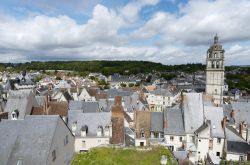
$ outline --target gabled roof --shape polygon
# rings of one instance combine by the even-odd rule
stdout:
[[[202,94],[200,93],[184,93],[182,99],[182,111],[184,119],[184,128],[186,133],[194,133],[195,129],[196,130],[203,124],[204,120],[204,116],[202,100]]]
[[[227,142],[227,152],[230,153],[244,154],[248,154],[246,153],[250,152],[250,145],[248,143],[244,142],[228,141]]]
[[[69,104],[69,110],[72,111],[76,110],[80,110],[85,113],[96,112],[100,112],[99,106],[98,102],[92,102],[76,101],[70,101]]]
[[[30,115],[32,107],[34,106],[38,106],[38,104],[36,101],[35,96],[32,91],[33,90],[21,90],[19,91],[10,91],[9,95],[5,108],[4,112],[9,112],[9,120],[11,117],[11,115],[14,110],[18,110],[19,113],[18,118],[19,119],[23,119],[25,115]]]
[[[207,123],[203,123],[195,132],[195,133],[199,133],[198,134],[204,130],[205,129],[209,127],[209,124]]]
[[[60,82],[54,87],[57,88],[63,88],[63,89],[67,88],[71,88],[71,85],[65,80],[60,80]]]
[[[68,116],[68,118],[69,128],[72,129],[72,126],[74,122],[77,122],[75,135],[78,136],[80,136],[81,127],[86,125],[88,127],[88,131],[87,136],[96,136],[98,126],[103,126],[101,127],[105,128],[105,126],[109,126],[111,123],[111,112],[107,112],[89,113],[81,113],[83,112],[78,110],[76,111],[69,111]]]
[[[226,137],[224,136],[224,132],[222,127],[222,123],[221,125],[224,116],[223,113],[223,108],[221,107],[208,106],[204,106],[204,115],[206,119],[206,120],[210,120],[211,122],[211,137],[217,137],[222,138]]]
[[[5,120],[1,122],[0,127],[0,139],[1,143],[0,148],[0,164],[2,165],[13,164],[17,164],[18,159],[22,159],[23,164],[28,165],[42,165],[46,164],[50,149],[53,137],[55,133],[58,121],[61,120],[59,116],[26,116],[24,120]]]
[[[234,129],[234,128],[230,126],[226,126],[225,130],[225,134],[227,141],[232,141],[241,142],[245,142],[245,141],[238,132],[238,131]]]
[[[163,128],[164,122],[164,116],[163,112],[151,112],[151,119],[150,123],[151,121],[151,126],[150,131],[160,132],[164,132],[164,126]]]
[[[139,99],[139,94],[135,93],[131,94],[133,95],[128,96],[124,96],[122,97],[123,99],[124,104],[123,106],[126,111],[130,111],[131,113],[131,111],[140,110],[145,110],[146,108],[144,104],[142,103],[140,97]]]
[[[99,107],[100,111],[104,111],[107,112],[111,111],[111,108],[114,103],[114,100],[100,99],[98,102]]]
[[[153,91],[150,91],[151,94],[163,96],[173,96],[173,95],[170,90],[166,89],[163,89],[159,88]]]
[[[164,134],[175,135],[184,135],[185,133],[183,122],[184,122],[183,116],[181,110],[182,109],[167,109],[166,114],[166,128],[164,128]]]
[[[63,95],[67,101],[72,100],[73,100],[73,98],[69,93],[68,91],[63,91]]]
[[[232,108],[235,112],[235,119],[236,123],[239,123],[243,121],[247,123],[249,127],[250,125],[250,107],[249,109],[250,105],[250,102],[233,102],[232,100],[231,104]]]
[[[109,89],[108,88],[107,93],[108,98],[114,98],[116,96],[131,96],[133,93],[133,91],[127,91],[115,89]]]

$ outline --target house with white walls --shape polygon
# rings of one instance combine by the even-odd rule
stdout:
[[[180,91],[176,89],[169,89],[171,88],[165,89],[161,88],[157,88],[156,90],[144,92],[144,94],[148,103],[150,111],[155,111],[162,112],[166,107],[170,107],[179,101]]]
[[[68,125],[72,132],[75,136],[75,152],[78,152],[87,151],[91,148],[110,144],[110,139],[112,135],[111,112],[104,112],[88,113],[84,113],[80,110],[70,110],[68,114]]]

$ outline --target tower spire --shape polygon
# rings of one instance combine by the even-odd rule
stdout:
[[[216,34],[214,38],[214,44],[217,44],[219,39],[217,33]]]

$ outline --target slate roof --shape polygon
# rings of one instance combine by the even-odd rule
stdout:
[[[71,88],[71,86],[66,80],[62,80],[54,87],[57,88]]]
[[[111,111],[111,108],[114,103],[114,100],[100,99],[98,102],[99,108],[101,111],[105,111],[106,112]]]
[[[148,92],[155,95],[166,96],[172,96],[174,95],[170,92],[171,91],[167,89],[163,89],[159,88],[153,91]]]
[[[195,132],[195,133],[199,133],[203,131],[204,129],[208,128],[210,124],[206,123],[203,123]],[[209,123],[211,122],[210,120]]]
[[[184,120],[184,128],[187,134],[188,133],[193,133],[203,124],[204,118],[203,108],[202,99],[202,94],[200,93],[184,93],[183,96],[182,104],[182,108]]]
[[[250,125],[250,102],[231,102],[232,109],[235,111],[235,119],[236,123],[239,123],[243,121],[247,123],[249,127]]]
[[[4,112],[9,112],[9,119],[11,118],[11,114],[14,110],[18,110],[19,114],[18,119],[23,119],[25,115],[30,115],[32,107],[34,106],[38,106],[38,104],[36,101],[35,96],[32,92],[32,90],[22,90],[18,91],[10,91],[9,95],[5,108]]]
[[[45,96],[35,96],[35,98],[39,106],[44,106],[45,102]]]
[[[72,111],[76,110],[80,110],[85,113],[98,112],[100,112],[99,106],[98,102],[92,102],[76,101],[70,101],[69,104],[69,110]]]
[[[174,151],[173,153],[175,158],[178,160],[182,160],[186,159],[188,155],[188,151]]]
[[[130,82],[135,81],[137,80],[132,77],[122,75],[116,74],[112,75],[111,76],[111,82]]]
[[[21,74],[18,78],[20,79],[20,81],[19,85],[34,85],[36,84],[32,81],[30,76],[28,75],[27,74],[23,80],[23,76]]]
[[[228,141],[227,142],[227,152],[230,153],[246,154],[246,153],[250,152],[250,145],[248,143],[244,142]]]
[[[226,126],[225,130],[225,134],[227,141],[232,141],[241,142],[245,142],[245,141],[237,131],[238,130],[236,130],[232,127],[230,126]]]
[[[208,106],[204,106],[204,114],[206,119],[211,121],[211,137],[215,137],[224,138],[224,132],[222,127],[222,123],[221,125],[224,116],[223,112],[223,108],[221,107]]]
[[[166,128],[164,128],[164,134],[177,135],[184,135],[185,133],[183,122],[183,116],[181,110],[182,109],[168,109],[166,112]]]
[[[73,98],[68,91],[63,91],[62,93],[65,98],[67,101],[72,100],[73,100]]]
[[[151,112],[151,118],[150,123],[151,121],[151,126],[150,130],[152,131],[159,132],[164,132],[164,126],[163,128],[164,122],[164,117],[162,112]]]
[[[142,103],[140,97],[139,99],[139,94],[135,93],[131,94],[133,95],[127,96],[123,96],[122,99],[123,97],[124,106],[123,104],[124,110],[128,111],[132,112],[130,111],[141,110],[145,110],[146,108],[144,104]]]
[[[42,165],[46,164],[49,153],[50,148],[54,134],[55,133],[58,120],[60,119],[59,116],[26,116],[24,120],[3,120],[0,125],[0,139],[1,143],[0,148],[0,164],[2,165],[17,164],[18,159],[22,157],[22,163],[26,165]]]
[[[105,126],[109,126],[111,123],[111,112],[107,112],[89,113],[82,113],[82,112],[78,110],[79,111],[69,111],[68,116],[68,120],[69,128],[72,129],[72,126],[74,122],[77,122],[75,135],[78,136],[80,136],[80,131],[82,127],[82,126],[86,125],[88,127],[88,131],[87,136],[96,136],[98,126],[103,126],[101,127],[105,128]]]
[[[107,94],[108,98],[114,98],[116,96],[129,96],[133,94],[133,91],[127,91],[115,89],[109,89],[108,91],[107,89]]]

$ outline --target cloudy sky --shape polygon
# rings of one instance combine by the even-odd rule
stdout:
[[[23,62],[35,60],[41,60],[45,61],[52,60],[144,60],[158,62],[165,64],[170,64],[193,63],[200,62],[205,63],[206,52],[208,48],[213,41],[213,37],[217,33],[225,50],[226,65],[250,65],[250,0],[244,0],[145,0],[1,0],[0,9],[0,62]]]

